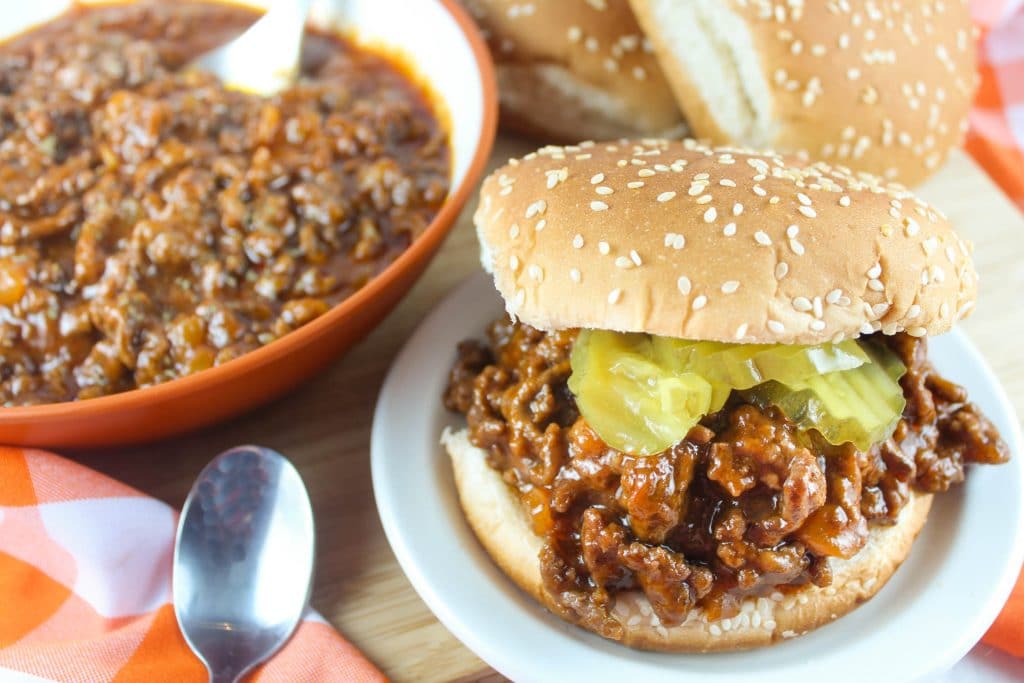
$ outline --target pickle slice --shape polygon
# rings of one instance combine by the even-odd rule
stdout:
[[[841,343],[812,346],[788,345],[746,345],[698,341],[596,330],[582,330],[574,346],[569,387],[590,427],[610,446],[629,453],[648,454],[659,452],[680,441],[703,415],[720,410],[733,390],[743,391],[746,399],[761,405],[775,404],[803,429],[816,429],[832,444],[850,441],[863,450],[891,435],[906,403],[898,381],[905,370],[897,355],[873,343],[848,340]]]
[[[802,381],[786,384],[770,381],[744,392],[745,397],[762,406],[772,404],[780,408],[784,414],[804,430],[816,429],[829,442],[836,445],[851,441],[858,449],[865,450],[891,436],[903,412],[906,401],[898,379],[906,371],[898,358],[887,350],[865,343],[864,347],[872,358],[879,359],[853,369],[811,376]]]
[[[673,371],[656,362],[650,336],[638,334],[619,334],[582,330],[574,346],[571,360],[573,371],[568,383],[587,422],[602,439],[612,447],[625,452],[646,455],[660,452],[678,442],[703,415],[711,412],[712,386],[708,381],[695,373]]]
[[[737,389],[747,389],[770,379],[786,384],[800,380],[808,376],[856,368],[872,360],[855,340],[847,340],[837,344],[828,343],[814,346],[776,344],[772,345],[730,344],[715,342],[699,342],[654,336],[653,343],[657,360],[665,366],[698,373],[712,381],[718,381]]]

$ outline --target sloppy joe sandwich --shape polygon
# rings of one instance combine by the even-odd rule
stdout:
[[[537,0],[527,3],[516,0],[462,0],[485,34],[495,61],[503,126],[553,141],[576,141],[583,137],[608,138],[626,135],[682,135],[682,116],[649,42],[645,39],[626,0]]]
[[[962,139],[976,83],[976,56],[968,0],[907,2],[895,0],[788,3],[780,0],[629,0],[655,51],[695,136],[718,143],[743,144],[806,152],[809,156],[913,184],[932,174]]]
[[[1003,463],[1010,456],[997,431],[960,387],[936,373],[927,356],[927,338],[946,331],[975,305],[976,275],[968,246],[939,211],[903,188],[873,177],[773,153],[646,139],[543,149],[499,169],[484,182],[476,218],[483,262],[505,302],[508,316],[492,323],[485,338],[460,344],[444,403],[466,417],[466,427],[444,433],[463,510],[485,549],[515,582],[560,617],[610,639],[647,650],[702,651],[749,648],[795,637],[841,616],[878,592],[906,557],[926,520],[933,496],[963,481],[972,463]]]

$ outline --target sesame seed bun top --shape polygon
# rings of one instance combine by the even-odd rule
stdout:
[[[485,180],[475,218],[485,269],[492,273],[510,314],[542,330],[579,327],[641,332],[691,339],[752,343],[822,343],[879,331],[890,335],[903,330],[914,336],[942,333],[971,310],[976,293],[976,276],[967,246],[940,212],[901,186],[820,163],[806,164],[769,152],[704,146],[694,141],[644,140],[545,148],[500,168]]]
[[[626,135],[664,135],[683,130],[682,115],[650,44],[644,37],[626,0],[462,0],[483,30],[496,64],[504,125],[545,137],[544,141],[575,141],[585,137],[605,138]]]
[[[808,157],[843,164],[913,186],[932,173],[961,140],[976,83],[976,52],[968,0],[873,0],[835,0],[797,3],[776,0],[630,0],[637,17],[649,37],[695,135],[719,143],[741,144],[807,153]]]

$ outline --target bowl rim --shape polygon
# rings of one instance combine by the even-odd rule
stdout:
[[[439,247],[457,220],[484,171],[496,137],[498,112],[495,68],[486,42],[469,14],[454,0],[435,0],[455,22],[471,50],[482,85],[482,116],[480,132],[471,161],[461,181],[448,195],[439,211],[422,234],[393,261],[361,288],[317,318],[270,343],[243,354],[223,364],[158,384],[85,400],[22,406],[0,407],[0,427],[87,417],[93,415],[137,408],[145,404],[159,404],[196,394],[296,351],[388,289],[414,263]],[[431,81],[421,74],[414,74],[430,87]]]

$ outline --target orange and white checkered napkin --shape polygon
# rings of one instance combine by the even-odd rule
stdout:
[[[980,87],[970,117],[966,148],[1013,201],[1024,210],[1024,0],[972,0],[972,14],[980,30],[979,51]],[[1024,658],[1024,573],[1022,573],[1006,606],[983,640],[987,643]]]
[[[179,631],[171,604],[171,568],[177,513],[165,504],[69,460],[44,452],[0,448],[0,679],[8,680],[14,671],[24,675],[14,680],[49,680],[82,683],[112,682],[181,683],[207,681],[205,669],[189,650]],[[277,655],[247,679],[261,682],[338,681],[385,681],[384,676],[317,614],[309,612],[295,635]]]
[[[979,65],[981,80],[974,107],[970,114],[966,148],[1015,203],[1024,210],[1024,0],[972,0],[972,12],[980,30],[979,45]]]

